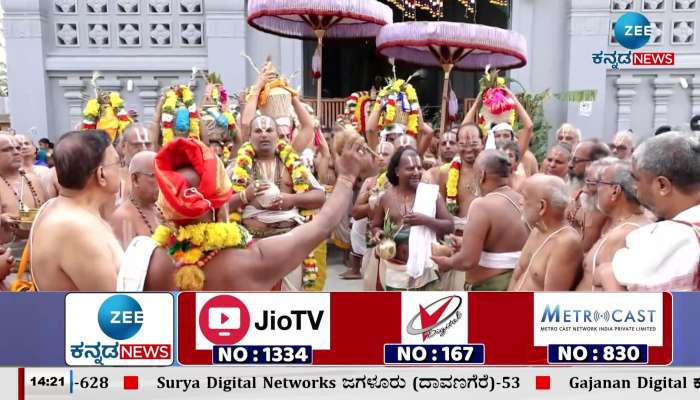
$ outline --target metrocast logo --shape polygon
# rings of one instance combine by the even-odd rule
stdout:
[[[172,364],[173,354],[173,298],[170,293],[111,294],[71,293],[66,296],[66,364],[79,366],[86,365],[129,366],[168,365]]]
[[[536,347],[551,344],[627,344],[643,343],[651,346],[663,344],[663,294],[659,293],[534,293],[534,334]]]
[[[196,293],[196,349],[201,350],[211,349],[215,345],[310,345],[315,349],[330,349],[330,295],[326,293],[224,293],[218,294]]]
[[[467,294],[460,292],[401,292],[402,310],[402,344],[460,344],[467,343],[468,334],[467,321]]]

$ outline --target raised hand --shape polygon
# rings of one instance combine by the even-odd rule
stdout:
[[[274,80],[278,77],[277,73],[269,71],[270,70],[264,69],[263,69],[258,76],[256,83],[256,87],[260,90],[262,90],[268,82],[270,82]]]
[[[372,161],[372,157],[366,146],[366,144],[361,136],[357,135],[347,141],[341,155],[336,158],[336,163],[335,167],[339,176],[344,175],[353,180],[359,176],[365,177],[371,168]]]

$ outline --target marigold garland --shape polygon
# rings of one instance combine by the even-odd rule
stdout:
[[[371,101],[370,94],[368,91],[353,92],[346,100],[345,115],[350,116],[350,121],[356,125],[356,128],[359,133],[364,134],[366,129],[366,120],[367,116],[365,109],[369,101]]]
[[[280,139],[276,145],[276,155],[282,162],[290,174],[292,180],[294,193],[302,193],[310,190],[310,184],[307,178],[307,172],[305,166],[290,144]],[[252,171],[255,155],[255,151],[251,143],[245,143],[238,151],[232,178],[233,188],[235,193],[241,192],[247,188]]]
[[[178,227],[174,229],[164,225],[159,225],[151,237],[161,248],[167,248],[170,255],[175,261],[177,270],[175,275],[176,285],[179,290],[203,290],[205,278],[203,268],[220,250],[228,248],[246,248],[251,240],[250,235],[246,229],[237,223],[202,223]]]
[[[276,155],[282,162],[290,174],[293,185],[294,193],[303,193],[309,191],[311,188],[307,173],[306,167],[290,144],[282,140],[278,140],[276,147]],[[244,191],[248,186],[252,172],[255,155],[255,151],[251,143],[246,143],[239,149],[234,165],[232,180],[233,188],[233,192],[238,193]],[[303,261],[303,270],[302,283],[305,288],[310,288],[314,286],[318,277],[319,270],[317,261],[314,257],[313,252]],[[234,221],[241,222],[241,209],[231,213],[230,218]],[[300,210],[301,214],[309,220],[314,212],[311,210]]]
[[[458,194],[458,185],[460,176],[461,160],[459,156],[455,156],[450,164],[446,185],[446,202],[448,211],[453,215],[457,215],[459,211]]]
[[[388,173],[384,172],[377,177],[374,188],[374,191],[379,192],[383,191],[385,188],[388,181],[387,174]]]
[[[175,138],[173,127],[175,123],[176,113],[180,107],[185,107],[188,113],[188,120],[189,128],[188,137],[200,140],[199,120],[200,116],[193,95],[190,89],[187,85],[178,85],[177,87],[166,92],[165,99],[162,109],[161,123],[163,140],[163,146]]]
[[[382,89],[379,93],[374,108],[375,111],[381,111],[379,122],[380,129],[387,125],[393,124],[395,120],[397,112],[397,106],[401,107],[402,111],[408,114],[408,118],[406,126],[406,134],[417,137],[418,133],[419,110],[420,106],[415,88],[404,80],[399,79],[394,81]]]
[[[302,270],[302,284],[305,289],[314,287],[319,277],[320,270],[317,261],[314,256],[314,251],[303,261]]]
[[[83,120],[81,126],[81,130],[92,129],[100,129],[105,130],[109,135],[113,142],[124,130],[133,121],[124,107],[124,102],[118,92],[111,92],[107,97],[103,94],[98,96],[98,98],[93,98],[88,101],[83,111]]]

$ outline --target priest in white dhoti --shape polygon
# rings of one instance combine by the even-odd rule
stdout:
[[[375,257],[368,262],[377,266],[381,287],[385,290],[438,290],[440,285],[436,264],[431,260],[431,244],[437,239],[452,232],[454,228],[452,217],[447,210],[445,202],[440,195],[438,185],[420,183],[422,175],[422,164],[416,150],[411,147],[402,147],[393,154],[387,170],[387,177],[392,186],[379,200],[378,209],[374,214],[371,225],[374,240],[379,243],[374,250]],[[371,269],[373,265],[368,265],[366,269]]]
[[[260,116],[252,121],[251,142],[241,146],[233,166],[232,175],[233,189],[236,194],[229,203],[232,212],[231,219],[240,221],[256,239],[283,234],[289,231],[294,227],[311,219],[314,210],[320,208],[326,199],[323,188],[316,182],[290,144],[278,139],[274,119],[264,116]],[[314,255],[310,255],[301,267],[286,277],[275,289],[296,291],[314,287],[319,279],[319,267]]]

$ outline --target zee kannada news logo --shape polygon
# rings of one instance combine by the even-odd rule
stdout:
[[[439,336],[444,336],[446,331],[457,323],[463,317],[459,309],[462,303],[461,297],[454,295],[450,295],[439,299],[426,306],[419,305],[419,311],[408,323],[406,329],[407,333],[411,335],[422,335],[423,342],[432,337]],[[416,321],[420,319],[420,326],[416,327]]]
[[[99,341],[94,344],[87,344],[83,342],[77,345],[71,345],[71,353],[74,358],[93,358],[96,365],[103,365],[103,359],[117,358],[123,360],[168,360],[171,356],[171,344],[153,344],[119,343],[130,339],[137,335],[144,324],[145,314],[139,302],[131,296],[120,294],[107,298],[100,307],[97,314],[97,322],[102,332],[111,339],[115,340],[114,344],[103,343]]]
[[[671,52],[634,52],[630,51],[641,48],[647,44],[653,35],[655,27],[650,22],[643,14],[635,12],[629,12],[622,15],[615,23],[613,34],[616,41],[622,46],[630,50],[626,52],[619,52],[616,50],[609,53],[604,53],[601,51],[592,54],[592,59],[594,64],[610,64],[613,69],[618,69],[620,64],[646,65],[653,66],[666,66],[675,64],[675,54]]]

